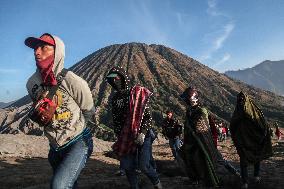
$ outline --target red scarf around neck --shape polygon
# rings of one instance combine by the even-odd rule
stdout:
[[[53,86],[57,85],[57,81],[54,72],[52,70],[54,62],[54,55],[52,55],[48,57],[44,60],[42,61],[36,61],[37,68],[38,68],[41,74],[42,80],[44,85],[49,86]]]

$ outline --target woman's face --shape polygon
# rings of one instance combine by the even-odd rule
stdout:
[[[189,96],[189,99],[188,100],[190,104],[192,107],[198,105],[198,100],[197,93],[193,92],[193,94]]]

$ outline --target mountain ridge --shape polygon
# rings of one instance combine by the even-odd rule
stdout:
[[[168,109],[173,110],[177,118],[182,121],[185,113],[185,104],[178,98],[185,88],[191,85],[196,86],[199,92],[201,100],[206,107],[221,119],[229,121],[235,106],[236,96],[241,90],[249,94],[256,102],[260,106],[268,120],[272,122],[278,121],[280,125],[284,125],[284,98],[268,91],[264,91],[235,80],[208,67],[188,56],[166,46],[153,44],[149,45],[142,43],[126,43],[124,44],[116,44],[102,48],[86,57],[71,67],[70,70],[86,80],[91,88],[97,110],[97,116],[98,123],[112,128],[110,100],[114,92],[105,80],[106,73],[114,66],[121,66],[126,70],[131,80],[131,85],[138,84],[146,87],[153,92],[151,102],[154,125],[158,127],[161,125],[163,113]],[[10,122],[4,121],[0,119],[0,132],[2,127],[14,129],[6,129],[6,131],[12,132],[12,130],[25,130],[29,124],[27,124],[26,114],[29,108],[27,97],[23,97],[22,101],[27,100],[25,103],[17,102],[9,106],[15,108],[10,110],[10,114],[17,114],[15,121],[13,122],[13,115],[7,118]]]
[[[9,102],[5,103],[7,102],[0,102],[0,108],[5,108],[14,103],[16,101],[13,101]]]
[[[284,96],[284,88],[283,84],[284,80],[283,74],[284,68],[284,60],[274,61],[266,60],[258,64],[253,67],[235,71],[229,71],[225,72],[225,74],[232,78],[237,79],[254,86],[259,88],[273,92],[278,94]]]
[[[108,69],[104,69],[104,73],[97,74],[97,80],[95,79],[89,81],[90,86],[95,88],[94,93],[101,84],[102,88],[94,96],[101,93],[106,89],[108,94],[111,87],[108,87],[106,82],[101,82],[99,86],[97,81],[104,79],[107,70],[116,65],[124,67],[127,71],[132,79],[136,78],[135,83],[142,84],[158,95],[166,103],[164,106],[169,106],[176,110],[178,114],[182,114],[183,112],[181,107],[185,105],[177,99],[182,90],[191,84],[195,85],[200,88],[200,91],[204,91],[208,90],[208,87],[203,87],[209,84],[214,87],[221,89],[222,82],[220,82],[220,78],[223,83],[234,83],[234,85],[239,85],[234,87],[234,91],[230,91],[230,84],[225,85],[228,89],[221,92],[226,93],[231,93],[228,98],[231,103],[230,108],[230,112],[222,111],[220,106],[214,106],[212,101],[207,95],[203,95],[205,101],[211,101],[208,106],[212,109],[218,108],[217,113],[228,120],[233,110],[232,102],[236,97],[237,93],[243,89],[253,96],[256,96],[251,91],[258,93],[262,93],[260,89],[255,89],[238,81],[234,81],[223,74],[217,72],[189,57],[173,49],[160,45],[152,44],[150,45],[138,43],[128,43],[124,44],[108,46],[98,51],[87,59],[84,59],[71,67],[77,74],[88,80],[91,76],[85,74],[90,72],[83,73],[84,67],[90,69],[97,70],[103,67],[102,62],[106,63]],[[98,105],[105,103],[110,99],[101,96],[98,101]],[[153,100],[163,105],[162,103],[158,100],[156,95]],[[265,92],[269,96],[275,96],[273,93]],[[268,103],[273,103],[273,99],[269,98],[270,102]],[[195,79],[201,77],[202,77],[201,81]],[[224,101],[221,105],[225,105],[226,99]],[[170,98],[171,103],[166,102]],[[163,110],[157,107],[153,107],[156,109]],[[141,72],[138,73],[134,67]],[[216,99],[218,95],[213,95]],[[211,78],[207,81],[205,78]],[[167,98],[165,93],[169,94]],[[162,90],[158,88],[162,86]],[[153,113],[157,115],[157,111]],[[165,75],[167,76],[165,80]]]

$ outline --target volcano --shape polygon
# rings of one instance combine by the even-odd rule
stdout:
[[[202,103],[221,120],[229,121],[234,110],[237,94],[242,90],[252,97],[262,110],[269,122],[277,121],[280,125],[284,126],[284,98],[271,92],[259,89],[228,77],[225,75],[213,70],[190,57],[175,50],[161,45],[149,45],[141,43],[127,43],[125,44],[118,44],[105,47],[89,55],[69,69],[87,81],[92,91],[95,104],[97,108],[97,119],[100,124],[111,128],[112,122],[110,105],[109,101],[114,91],[112,89],[105,80],[106,73],[114,66],[120,66],[125,69],[129,76],[131,81],[131,85],[138,84],[146,87],[153,92],[151,101],[154,125],[159,127],[161,123],[163,113],[169,109],[173,110],[176,117],[182,122],[185,110],[185,104],[179,98],[179,96],[187,86],[195,86],[198,90]],[[27,125],[26,115],[30,102],[26,96],[5,109],[0,111],[0,132],[5,129],[5,133],[15,132],[15,130],[25,130]]]

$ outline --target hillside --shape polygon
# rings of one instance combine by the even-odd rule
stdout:
[[[119,65],[126,69],[133,83],[137,83],[147,87],[154,92],[152,105],[154,119],[158,125],[161,118],[161,113],[170,107],[182,120],[184,109],[184,104],[179,99],[179,95],[184,89],[190,85],[195,85],[200,92],[204,104],[212,111],[225,120],[229,120],[235,106],[236,96],[239,91],[243,90],[253,97],[262,108],[266,116],[272,120],[277,120],[284,124],[284,112],[283,108],[284,102],[284,98],[269,92],[258,89],[238,81],[232,79],[223,74],[217,72],[189,57],[170,48],[160,45],[149,45],[138,43],[127,43],[129,44],[115,45],[106,47],[88,56],[71,68],[76,73],[87,80],[93,91],[95,99],[96,106],[100,107],[100,122],[107,123],[109,110],[108,102],[112,91],[104,79],[108,70],[115,65]]]
[[[160,45],[148,45],[140,43],[129,43],[122,44],[112,45],[101,49],[91,54],[70,68],[74,72],[86,80],[91,88],[95,103],[98,109],[97,113],[98,122],[103,126],[111,127],[111,120],[109,100],[113,92],[111,88],[104,79],[108,70],[114,66],[121,66],[126,69],[132,81],[132,85],[136,83],[147,87],[154,93],[151,101],[154,121],[156,126],[160,125],[162,118],[162,113],[171,108],[182,122],[185,108],[184,103],[179,100],[179,95],[188,85],[193,85],[197,87],[204,105],[211,111],[221,118],[229,121],[235,106],[236,96],[239,91],[243,90],[253,97],[262,109],[269,121],[277,121],[284,127],[284,97],[278,96],[276,94],[253,87],[219,73],[191,58],[173,49]],[[30,101],[28,97],[24,97],[7,108],[0,112],[0,132],[4,130],[4,133],[18,132],[18,130],[23,130],[28,133],[32,134],[41,133],[37,127],[31,123],[27,123],[25,116],[28,110]]]
[[[284,96],[284,84],[283,86],[284,80],[283,72],[284,70],[284,60],[278,61],[271,61],[267,60],[251,68],[248,68],[243,70],[233,71],[229,71],[225,72],[225,74],[233,78],[237,79],[246,83],[265,90],[269,90],[270,91],[278,94]]]

